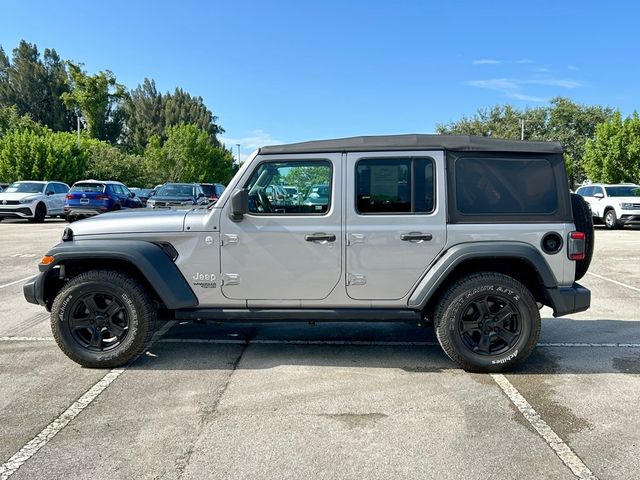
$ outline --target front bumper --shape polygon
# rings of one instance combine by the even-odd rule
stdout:
[[[46,306],[46,303],[44,299],[44,279],[48,272],[42,272],[28,280],[23,286],[23,293],[26,300],[30,303],[38,305]]]
[[[623,212],[619,219],[621,223],[627,224],[628,223],[640,223],[640,212],[626,213]]]
[[[8,206],[4,206],[0,205],[0,217],[5,218],[30,218],[34,217],[34,211],[30,208],[29,204],[22,204],[24,205]]]
[[[585,311],[590,307],[591,295],[590,291],[576,282],[574,282],[570,287],[548,288],[545,291],[549,304],[554,309],[554,317],[564,316],[571,313],[575,313]]]

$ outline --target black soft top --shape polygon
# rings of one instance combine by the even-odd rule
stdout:
[[[559,153],[563,151],[559,142],[508,140],[486,137],[462,135],[412,134],[403,135],[364,136],[336,139],[312,141],[282,145],[266,146],[259,149],[259,154],[317,153],[367,151],[428,150],[475,151],[504,152],[548,153]]]

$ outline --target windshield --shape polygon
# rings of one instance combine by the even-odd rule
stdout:
[[[193,197],[193,186],[189,185],[177,185],[165,185],[157,192],[156,196],[174,196]]]
[[[70,191],[73,192],[104,192],[104,185],[97,183],[78,183],[73,185]]]
[[[631,185],[629,186],[619,186],[605,187],[606,192],[609,197],[627,197],[640,196],[640,187],[635,185]]]
[[[15,182],[6,188],[5,193],[42,193],[45,186],[45,184],[32,182]]]

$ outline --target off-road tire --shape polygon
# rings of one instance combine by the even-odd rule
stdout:
[[[499,372],[510,368],[528,357],[538,341],[541,325],[539,312],[534,297],[525,286],[513,278],[500,273],[488,272],[480,272],[462,277],[446,290],[435,310],[434,327],[439,342],[446,354],[465,370],[475,372]],[[460,333],[463,326],[462,318],[466,318],[466,312],[474,311],[475,302],[484,297],[496,299],[490,306],[497,308],[504,302],[514,314],[502,322],[503,327],[506,321],[510,326],[515,324],[519,325],[519,333],[514,337],[512,346],[497,335],[497,326],[489,336],[498,348],[504,342],[503,351],[496,349],[495,353],[479,353],[467,344],[472,339],[469,333]],[[491,317],[489,321],[497,321]],[[478,333],[482,336],[483,330]]]
[[[53,335],[61,350],[71,359],[82,366],[92,368],[113,368],[122,366],[132,361],[142,353],[153,335],[155,328],[157,311],[153,301],[143,285],[135,279],[121,272],[109,270],[92,270],[75,276],[60,291],[53,302],[50,319]],[[111,297],[118,300],[120,307],[119,315],[127,315],[128,326],[121,342],[114,348],[104,351],[91,350],[90,347],[81,345],[72,331],[71,324],[76,308],[82,308],[82,298],[92,295]]]
[[[38,203],[36,207],[35,212],[33,218],[28,219],[34,223],[44,223],[47,212],[46,206],[42,203]]]
[[[610,209],[605,211],[603,220],[606,228],[612,230],[619,229],[620,225],[618,221],[617,216],[614,209]]]
[[[573,217],[576,230],[585,233],[585,259],[576,261],[575,270],[575,281],[581,279],[587,272],[591,262],[593,255],[595,240],[595,235],[593,223],[593,218],[589,206],[582,196],[572,193],[571,198]]]

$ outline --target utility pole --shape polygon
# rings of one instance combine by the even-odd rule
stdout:
[[[525,121],[523,117],[521,120],[521,140],[524,140],[524,129]]]
[[[80,118],[79,113],[80,112],[76,111],[77,123],[77,147],[80,148]]]
[[[237,143],[239,144],[236,144],[238,153],[238,163],[240,166],[241,161],[240,152],[240,148],[241,144]]]

